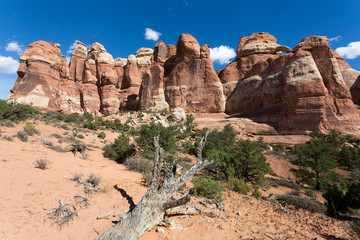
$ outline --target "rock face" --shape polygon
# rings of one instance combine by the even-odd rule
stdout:
[[[153,50],[149,48],[140,48],[136,53],[125,58],[113,58],[100,43],[94,43],[88,48],[85,44],[78,42],[75,48],[68,67],[65,57],[61,56],[60,45],[39,41],[30,44],[21,56],[17,79],[8,98],[9,102],[25,103],[42,110],[60,111],[65,113],[80,112],[88,112],[98,115],[105,112],[114,113],[120,110],[144,110],[148,109],[167,110],[182,109],[186,112],[215,113],[224,112],[249,118],[255,121],[272,125],[270,133],[303,133],[309,130],[327,131],[333,128],[349,133],[360,132],[360,119],[356,104],[360,104],[360,73],[349,66],[344,59],[329,47],[327,37],[312,36],[302,40],[293,49],[277,44],[276,38],[268,33],[255,33],[245,37],[241,37],[237,49],[237,58],[221,71],[215,72],[207,43],[200,46],[196,39],[189,34],[181,34],[176,45],[166,45],[163,41],[159,41]]]
[[[226,105],[226,113],[237,114],[248,117],[259,122],[264,122],[274,126],[279,133],[303,133],[307,130],[325,131],[334,128],[347,132],[359,131],[359,113],[352,101],[348,87],[345,83],[335,55],[328,45],[327,37],[311,37],[304,39],[294,48],[294,51],[280,56],[276,51],[272,52],[263,49],[270,49],[276,43],[276,39],[266,34],[266,38],[255,38],[259,45],[254,49],[253,37],[241,38],[239,44],[237,60],[231,63],[219,74],[224,86],[227,98]],[[243,55],[249,48],[253,49],[250,55]],[[263,41],[265,46],[259,46]],[[253,46],[247,47],[247,43]]]
[[[28,104],[42,110],[47,110],[69,112],[81,112],[80,96],[79,89],[81,84],[69,79],[69,67],[67,66],[65,57],[61,57],[60,49],[54,44],[43,41],[38,41],[29,45],[29,46],[23,53],[20,58],[20,65],[18,69],[18,77],[14,85],[11,89],[11,93],[8,98],[8,101],[12,102]]]
[[[202,59],[200,53],[200,46],[194,37],[189,34],[181,34],[178,40],[176,54],[176,58],[169,58],[168,61],[172,61],[171,70],[168,68],[165,74],[165,97],[171,109],[179,107],[183,108],[185,111],[196,112],[223,112],[225,108],[225,100],[221,83],[219,78],[214,70],[212,61],[210,58],[206,58],[209,54],[203,54]]]

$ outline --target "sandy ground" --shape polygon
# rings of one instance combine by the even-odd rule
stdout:
[[[58,139],[50,137],[53,132],[63,135],[66,130],[48,125],[38,121],[34,124],[41,134],[29,137],[28,142],[23,142],[14,137],[13,141],[4,140],[3,136],[12,136],[22,129],[25,123],[20,123],[14,128],[1,127],[0,152],[0,239],[70,239],[74,240],[83,239],[94,239],[111,226],[119,218],[113,218],[96,220],[98,216],[108,213],[112,210],[119,212],[129,208],[130,204],[138,202],[146,191],[146,187],[141,184],[141,174],[126,170],[124,166],[103,157],[101,147],[105,145],[94,132],[82,133],[85,137],[84,142],[98,147],[89,152],[86,160],[69,152],[59,153],[45,147],[40,139],[46,139],[64,147],[66,143],[57,143]],[[217,211],[221,215],[216,218],[201,216],[178,216],[169,218],[177,221],[181,226],[181,230],[171,230],[163,227],[164,233],[157,232],[155,228],[143,235],[142,240],[149,239],[187,239],[295,239],[350,239],[344,229],[345,223],[328,217],[324,215],[296,209],[289,207],[289,214],[280,213],[278,204],[231,192],[225,192],[224,213],[218,209],[208,209],[198,203],[201,199],[192,197],[192,203],[197,205],[206,211]],[[69,204],[74,203],[74,196],[78,194],[85,195],[83,186],[76,187],[75,182],[70,180],[74,173],[82,173],[85,177],[92,172],[102,177],[100,187],[107,189],[104,193],[86,195],[92,204],[84,209],[78,208],[78,216],[68,224],[60,228],[49,218],[49,214],[58,204],[59,200]],[[282,158],[274,156],[269,160],[275,171],[277,177],[292,180],[289,163]],[[45,170],[35,168],[34,162],[41,157],[51,161],[49,168]],[[117,134],[105,130],[107,143],[113,141]],[[278,189],[269,189],[275,192],[285,192],[290,190],[283,187]]]

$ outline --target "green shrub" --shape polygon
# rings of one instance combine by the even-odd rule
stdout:
[[[210,151],[213,150],[219,150],[225,147],[231,147],[235,144],[236,134],[233,128],[230,124],[227,124],[222,131],[212,130],[214,131],[209,132],[206,142],[203,149],[203,153],[204,157],[208,156]],[[202,137],[204,133],[200,133],[203,134],[199,137]]]
[[[186,153],[196,155],[196,148],[192,142],[193,141],[188,140],[183,142],[182,141],[182,145],[184,153]]]
[[[15,105],[8,103],[4,100],[0,100],[0,120],[7,119],[14,121],[25,120],[28,118],[32,117],[37,114],[40,114],[40,112],[34,109],[27,105],[21,104],[17,104]]]
[[[98,138],[103,139],[107,138],[106,137],[106,133],[105,132],[101,132],[98,134]]]
[[[255,180],[259,179],[263,180],[262,176],[269,173],[272,174],[273,170],[271,169],[270,164],[266,162],[266,158],[262,153],[261,149],[257,142],[249,140],[242,140],[239,141],[231,147],[224,146],[219,150],[210,150],[208,153],[210,160],[214,160],[214,171],[218,171],[220,178],[224,178],[228,179],[231,177],[235,177],[239,179],[244,178],[250,180]]]
[[[104,156],[112,159],[119,163],[123,163],[126,159],[127,158],[135,154],[136,152],[135,146],[132,144],[130,144],[130,141],[128,137],[123,134],[122,134],[116,138],[113,144],[106,145],[104,151]]]
[[[297,183],[288,181],[289,180],[282,179],[268,178],[268,182],[269,181],[271,186],[276,187],[279,185],[282,186],[287,187],[293,189],[297,191],[299,191],[301,190],[301,186]]]
[[[337,212],[342,212],[358,210],[360,209],[360,183],[358,182],[348,183],[350,182],[343,182],[343,183],[328,189],[326,193],[323,195],[327,202],[326,204],[329,215],[336,216]]]
[[[100,127],[100,121],[92,121],[90,122],[85,122],[83,126],[85,128],[87,128],[93,130],[98,130]]]
[[[223,201],[222,194],[223,189],[220,185],[218,181],[212,180],[202,176],[198,177],[194,177],[192,180],[194,186],[193,188],[193,192],[195,196],[199,196],[208,198],[209,199],[214,199],[219,202]]]
[[[69,130],[70,130],[69,126],[66,124],[61,124],[60,127],[61,128],[68,131]]]
[[[252,191],[252,186],[250,184],[246,184],[246,182],[244,180],[236,178],[237,177],[231,177],[229,180],[228,187],[229,189],[237,192],[243,194],[247,194]]]
[[[308,199],[298,196],[291,194],[287,193],[284,195],[278,195],[276,200],[284,202],[290,205],[292,205],[298,208],[305,209],[313,212],[324,213],[326,212],[326,207],[322,204],[316,201],[312,201]]]
[[[85,121],[85,117],[82,116],[78,113],[71,113],[70,115],[66,115],[64,119],[64,121],[70,123],[74,123],[79,124]]]
[[[258,185],[253,185],[253,194],[256,198],[261,199],[262,198],[262,194],[259,189],[260,189],[260,186]]]
[[[336,175],[336,174],[330,170],[336,168],[337,151],[332,144],[339,142],[336,136],[337,133],[335,132],[331,135],[327,135],[317,132],[310,133],[311,140],[304,144],[300,144],[296,145],[293,152],[296,157],[295,161],[293,163],[299,166],[299,169],[295,170],[296,176],[299,181],[303,182],[315,187],[318,190],[322,188],[326,187],[326,182],[331,182]]]
[[[165,127],[161,124],[152,122],[149,124],[140,126],[135,132],[136,138],[135,137],[136,142],[142,150],[144,155],[150,159],[154,157],[154,147],[153,143],[154,137],[159,136],[160,144],[165,151],[170,154],[174,154],[178,148],[175,137],[178,133],[178,130],[173,126]]]
[[[34,125],[30,123],[26,123],[26,124],[23,129],[24,129],[24,130],[28,135],[33,136],[35,134],[40,134],[40,131],[36,130]]]
[[[66,115],[63,114],[59,112],[49,111],[45,113],[42,118],[44,121],[55,122],[64,121],[64,120],[66,116]]]
[[[87,112],[86,111],[83,115],[83,117],[84,117],[86,121],[93,121],[93,119],[94,119],[92,114]]]
[[[26,142],[27,142],[28,138],[28,136],[27,132],[23,131],[18,131],[17,134],[17,136],[21,141]]]

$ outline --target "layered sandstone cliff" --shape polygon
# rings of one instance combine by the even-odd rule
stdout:
[[[167,110],[182,108],[188,112],[216,113],[223,112],[249,118],[272,125],[280,133],[303,133],[308,130],[317,130],[324,131],[334,128],[346,132],[359,132],[359,113],[355,104],[360,104],[360,72],[353,69],[334,51],[329,47],[327,37],[309,37],[302,40],[293,49],[278,44],[276,38],[268,33],[255,33],[245,37],[241,37],[237,49],[236,59],[216,74],[210,55],[209,46],[205,44],[201,46],[191,34],[181,34],[176,45],[166,45],[163,41],[159,41],[153,50],[149,48],[140,48],[135,55],[131,55],[127,58],[113,58],[100,43],[95,43],[88,47],[79,41],[75,48],[68,67],[65,58],[61,54],[59,45],[41,41],[32,43],[21,56],[17,80],[11,90],[8,101],[28,104],[42,110],[60,111],[65,113],[78,112],[89,112],[98,115],[105,112],[114,113],[120,110],[144,110],[148,109]]]
[[[323,131],[335,128],[347,132],[355,132],[359,131],[360,122],[358,110],[352,101],[349,89],[345,82],[337,61],[337,57],[328,45],[328,37],[310,37],[304,39],[291,51],[284,47],[280,48],[289,52],[283,55],[277,51],[280,47],[276,43],[276,39],[269,34],[257,33],[240,40],[237,58],[218,74],[224,85],[227,98],[226,105],[226,112],[230,114],[237,114],[251,118],[256,121],[268,123],[275,127],[279,133],[302,133],[305,129]]]

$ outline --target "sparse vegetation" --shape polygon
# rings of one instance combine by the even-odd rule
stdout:
[[[279,195],[277,196],[277,200],[294,206],[298,208],[305,209],[313,212],[324,213],[326,212],[326,207],[322,204],[316,201],[313,201],[296,195],[287,193],[288,194],[283,195]]]
[[[91,173],[88,177],[86,181],[86,182],[90,183],[93,187],[97,187],[100,183],[102,179],[102,177],[97,175],[93,173]]]
[[[14,127],[14,125],[12,121],[8,119],[5,119],[0,121],[0,126],[9,127]]]
[[[39,158],[41,159],[37,159],[35,163],[34,163],[36,168],[38,168],[42,170],[44,170],[48,168],[51,163],[51,162],[46,159],[47,158]]]
[[[34,125],[30,123],[26,123],[26,124],[23,129],[24,129],[24,130],[29,136],[33,136],[35,134],[39,135],[40,133],[40,131],[34,128],[36,127]]]
[[[194,195],[197,196],[205,197],[209,199],[213,199],[220,202],[223,201],[222,193],[223,189],[218,181],[212,180],[207,178],[203,176],[198,176],[200,177],[193,177],[192,181],[194,185],[193,190]]]
[[[28,138],[28,136],[27,132],[23,131],[18,131],[17,134],[17,136],[21,141],[26,142],[27,142]]]
[[[106,137],[106,133],[105,132],[101,132],[98,134],[98,138],[103,139],[107,138]]]
[[[70,221],[76,216],[77,216],[77,209],[74,203],[72,206],[73,207],[73,211],[70,209],[69,204],[64,204],[60,199],[59,201],[59,205],[58,207],[53,209],[53,210],[50,214],[50,219],[52,219],[55,223],[59,225],[60,228],[62,228],[62,226]]]
[[[301,186],[297,183],[288,181],[289,180],[284,179],[268,178],[268,182],[269,181],[271,186],[276,187],[279,185],[282,186],[287,187],[293,189],[297,191],[299,191],[301,190]]]

